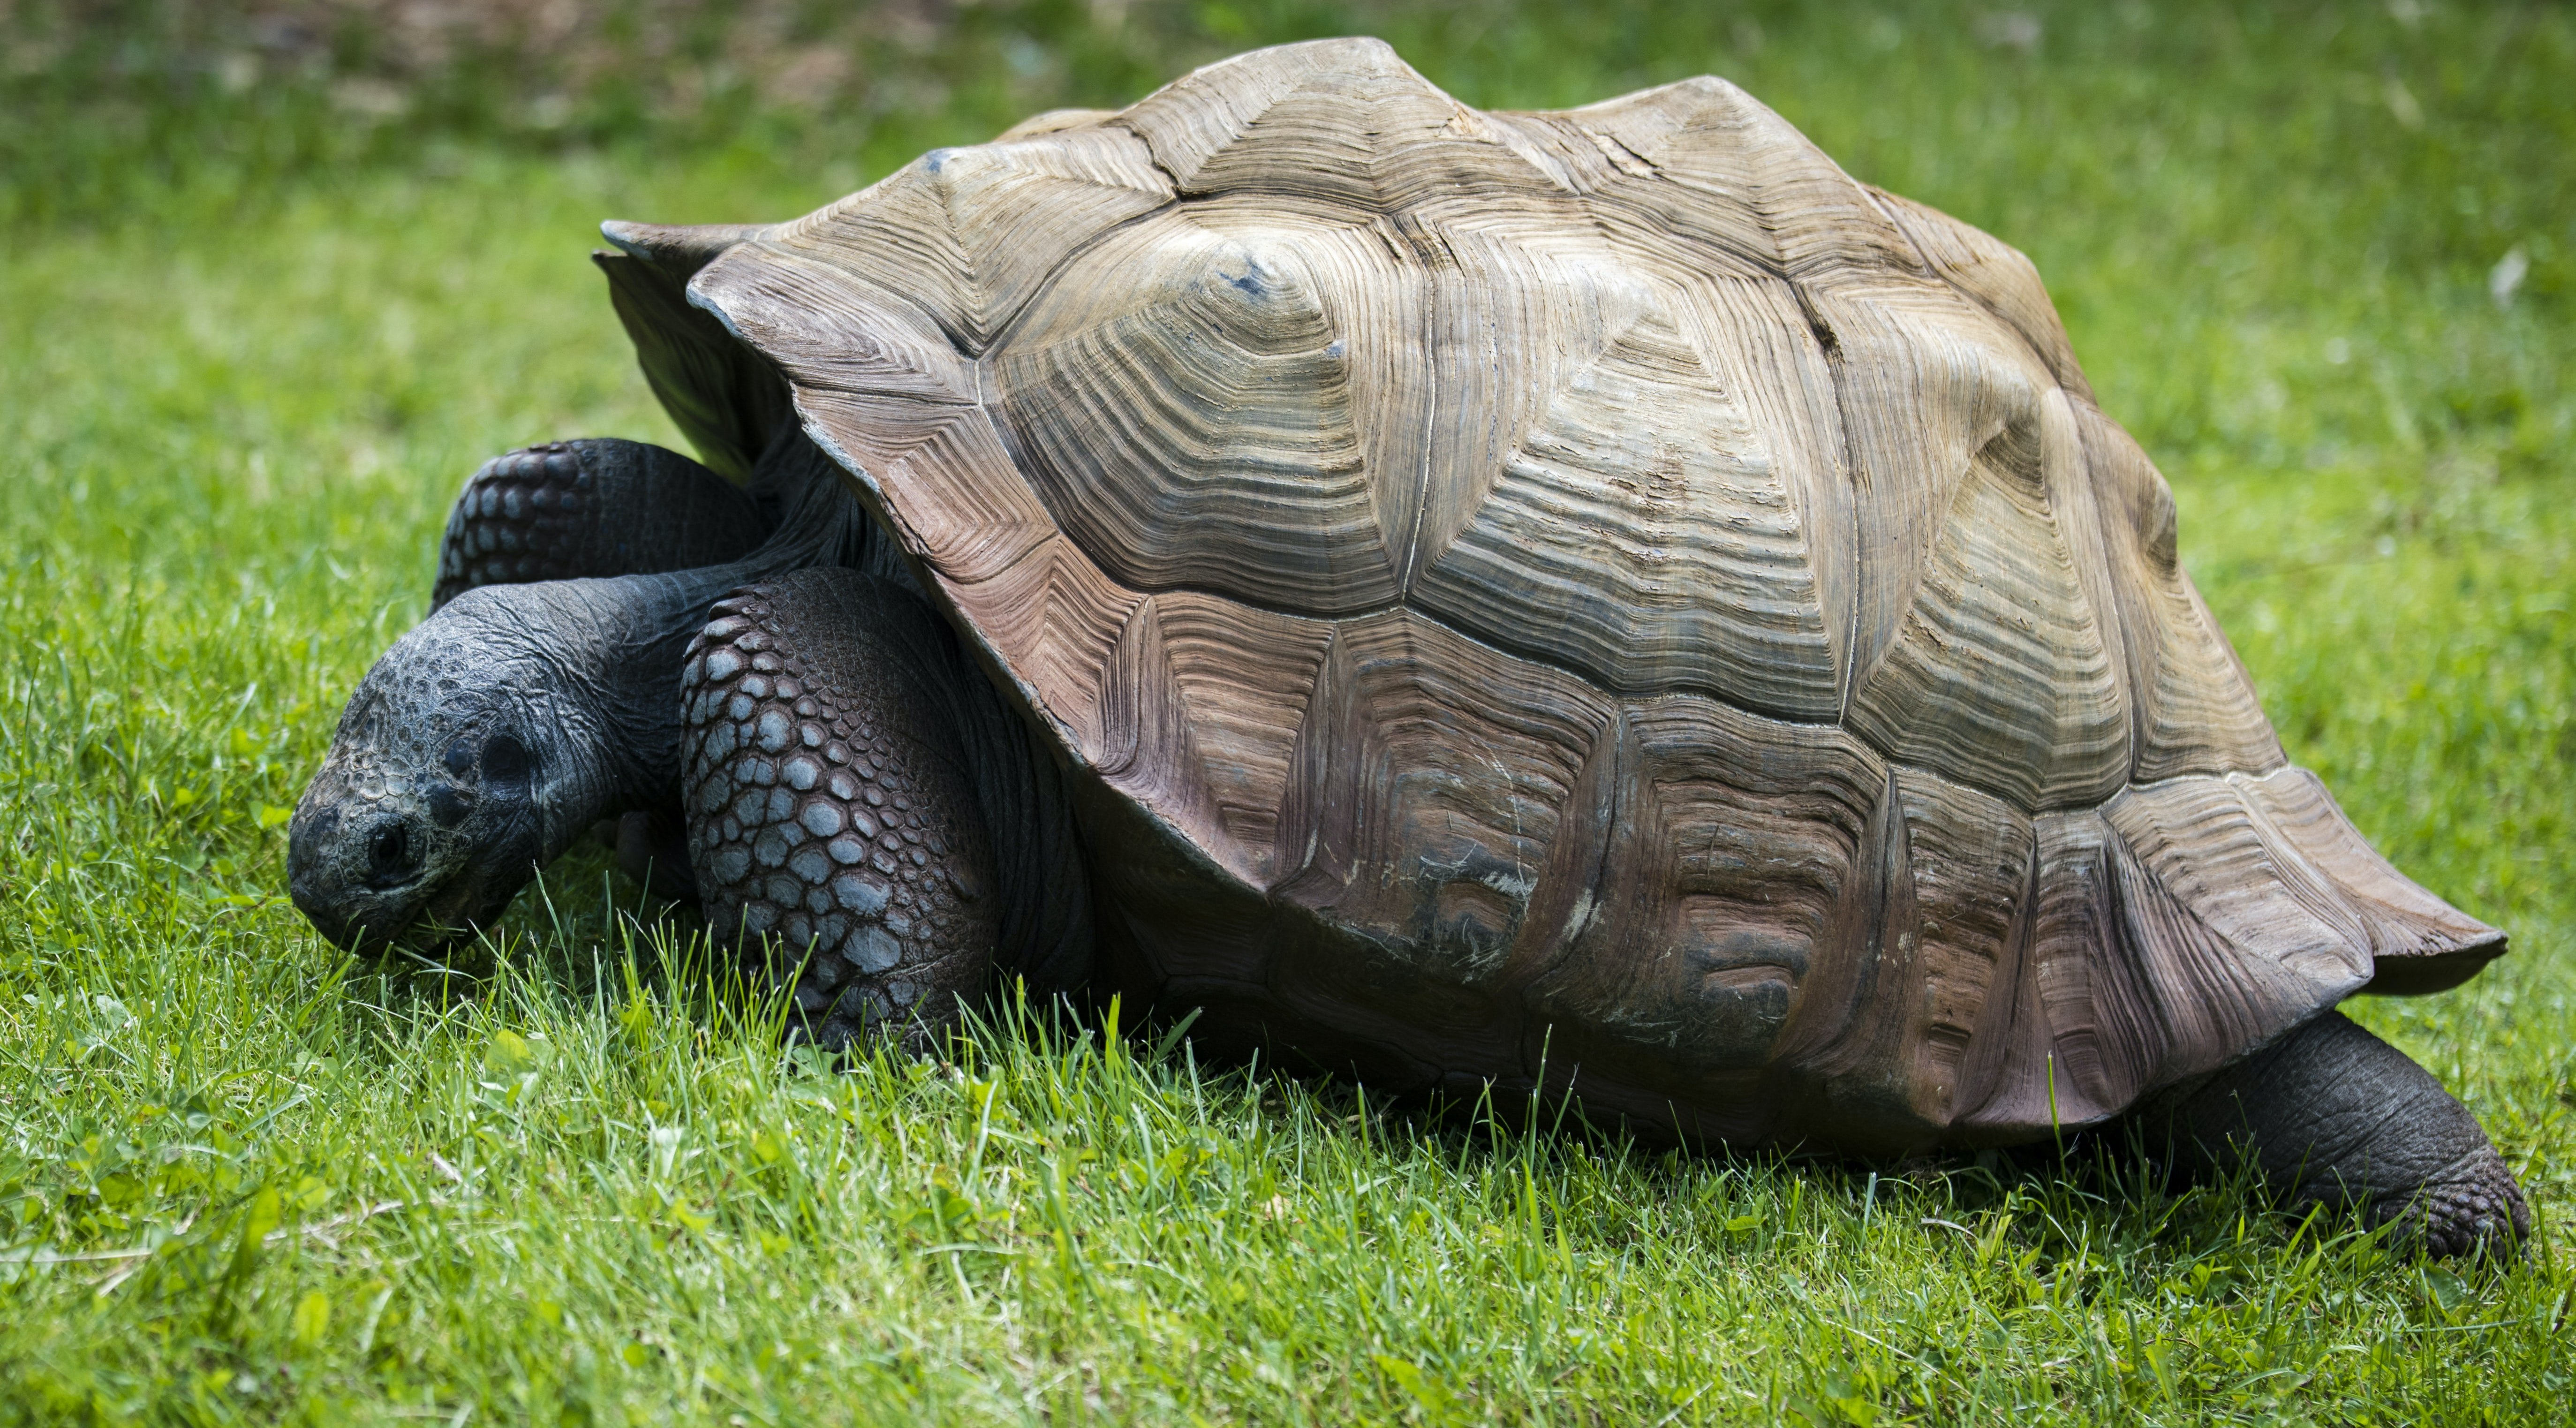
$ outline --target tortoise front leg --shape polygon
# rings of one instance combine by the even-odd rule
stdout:
[[[494,458],[470,476],[450,515],[439,552],[432,611],[467,590],[487,585],[681,571],[738,560],[759,546],[773,525],[753,495],[685,456],[650,444],[599,437],[528,447]]]
[[[2339,1012],[2329,1011],[2256,1054],[2141,1110],[2151,1146],[2167,1143],[2197,1170],[2227,1169],[2245,1152],[2291,1208],[2359,1208],[2370,1224],[2395,1226],[2399,1237],[2437,1255],[2514,1254],[2531,1230],[2530,1213],[2518,1186],[2473,1115],[2422,1067]]]
[[[991,969],[1002,919],[993,848],[971,770],[976,720],[960,716],[961,680],[974,679],[945,627],[918,596],[890,581],[845,568],[794,571],[721,600],[683,665],[684,796],[692,864],[714,934],[762,957],[771,976],[792,976],[804,1033],[835,1047],[882,1026],[922,1049],[956,1017],[960,999],[981,990]]]

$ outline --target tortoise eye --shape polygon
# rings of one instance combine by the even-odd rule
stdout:
[[[480,761],[486,785],[516,785],[526,783],[533,769],[534,760],[524,744],[511,735],[499,734],[487,739],[482,747]]]
[[[413,865],[409,822],[400,818],[392,818],[378,824],[370,833],[367,850],[370,881],[379,886],[401,881],[411,872]]]

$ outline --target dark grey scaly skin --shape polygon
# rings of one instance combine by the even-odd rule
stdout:
[[[802,1033],[833,1047],[880,1028],[925,1046],[998,974],[1022,977],[1042,992],[1074,989],[1089,971],[1088,887],[1059,773],[903,571],[807,568],[720,601],[682,670],[690,855],[710,927],[793,982]]]
[[[442,540],[430,609],[435,611],[463,592],[486,585],[680,571],[740,560],[761,545],[774,524],[775,511],[764,511],[760,497],[683,455],[647,443],[606,438],[543,444],[496,456],[470,476],[453,508]]]
[[[744,560],[687,571],[483,586],[460,594],[396,643],[363,680],[289,826],[289,887],[299,907],[325,936],[353,950],[405,945],[434,953],[496,917],[534,873],[600,820],[638,811],[677,820],[679,783],[678,674],[685,652],[714,602],[732,588],[802,566],[864,556],[869,526],[833,462],[791,431],[762,463],[788,509],[776,536]]]
[[[2357,1209],[2371,1226],[2390,1226],[2397,1239],[2443,1257],[2479,1254],[2510,1257],[2531,1232],[2530,1211],[2514,1179],[2472,1113],[2417,1063],[2338,1012],[2329,1011],[2244,1060],[2167,1094],[2137,1113],[2152,1150],[2169,1150],[2191,1170],[2224,1172],[2249,1156],[2269,1189],[2294,1211]]]
[[[450,514],[440,546],[431,612],[466,591],[486,585],[682,571],[741,559],[759,547],[776,521],[778,492],[741,487],[679,453],[650,444],[615,438],[590,438],[525,447],[492,459],[469,477]],[[594,826],[593,834],[613,850],[620,869],[665,900],[695,904],[682,823],[666,811],[637,810]],[[755,481],[771,475],[755,467]]]

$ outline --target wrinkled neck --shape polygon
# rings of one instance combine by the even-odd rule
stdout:
[[[544,799],[546,857],[554,857],[598,820],[625,812],[676,809],[681,776],[680,672],[688,645],[708,621],[711,606],[735,589],[811,565],[861,563],[878,537],[829,456],[802,442],[774,455],[773,487],[785,505],[780,526],[768,542],[741,561],[680,572],[551,582],[516,588],[511,604],[529,603],[520,625],[538,645],[568,716],[552,732],[561,779],[551,780]]]
[[[547,744],[539,798],[545,858],[557,856],[596,821],[625,812],[666,808],[677,803],[679,757],[679,672],[688,642],[705,624],[708,607],[742,582],[733,565],[666,574],[548,582],[516,588],[511,604],[537,663],[530,677],[545,683],[547,716],[531,734]]]
[[[773,445],[753,474],[753,488],[763,501],[776,503],[781,515],[770,539],[736,565],[747,571],[743,583],[813,565],[862,566],[872,545],[883,541],[849,488],[844,468],[799,431]]]

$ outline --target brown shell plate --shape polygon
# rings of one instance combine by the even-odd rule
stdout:
[[[2458,981],[2502,949],[2502,936],[2406,881],[2359,838],[2313,775],[2289,766],[2235,657],[2176,563],[2172,496],[2136,443],[2096,409],[2036,273],[2018,252],[1943,215],[1857,184],[1770,110],[1707,77],[1564,113],[1479,113],[1442,94],[1374,40],[1267,49],[1207,68],[1112,116],[1064,115],[995,144],[937,151],[861,193],[739,243],[698,273],[689,295],[784,372],[809,431],[838,454],[956,620],[1075,767],[1114,983],[1168,1007],[1203,1006],[1202,1033],[1261,1041],[1394,1089],[1571,1083],[1591,1109],[1704,1135],[1873,1149],[2024,1138],[2115,1114],[2144,1092],[2231,1060],[2367,984],[2418,991]]]

